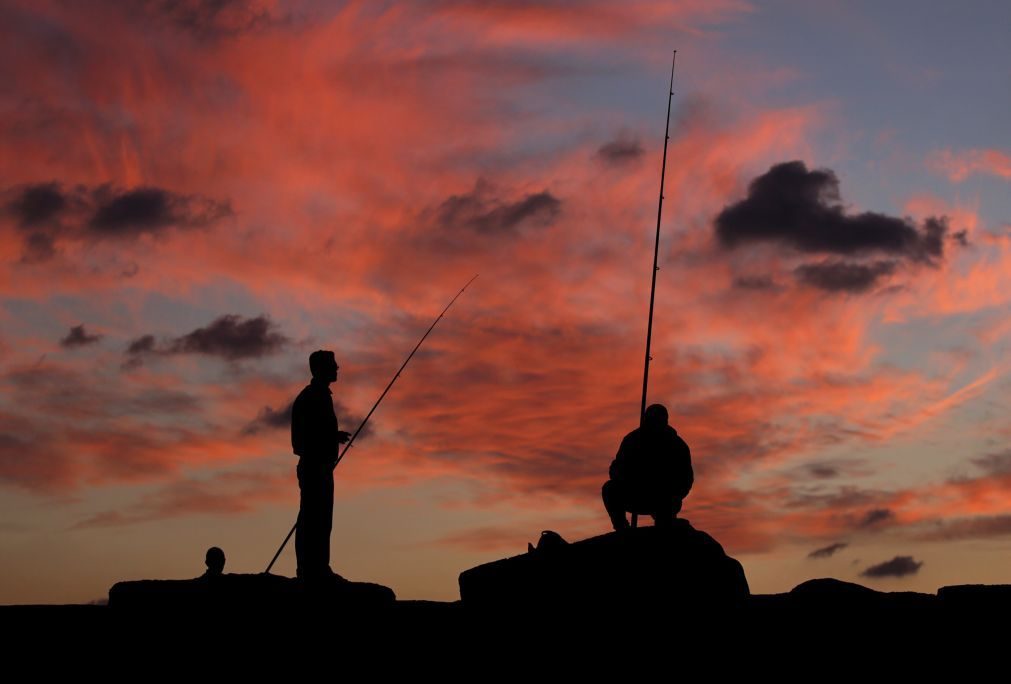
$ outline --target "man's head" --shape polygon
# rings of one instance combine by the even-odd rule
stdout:
[[[218,575],[222,574],[225,563],[225,556],[223,550],[218,547],[210,547],[207,551],[205,557],[205,563],[207,567],[207,573],[213,575]]]
[[[309,359],[309,364],[313,379],[319,381],[329,383],[336,381],[338,367],[333,351],[318,350],[311,353]]]
[[[653,404],[646,408],[643,420],[643,426],[650,429],[660,429],[668,425],[668,413],[666,408],[660,404]]]

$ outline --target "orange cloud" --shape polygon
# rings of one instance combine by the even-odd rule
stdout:
[[[952,182],[961,183],[973,174],[988,174],[1011,180],[1011,155],[996,149],[975,149],[956,151],[948,149],[934,153],[928,160],[928,164],[933,168],[948,176]]]

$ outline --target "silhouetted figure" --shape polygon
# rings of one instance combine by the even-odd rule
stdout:
[[[222,575],[226,560],[223,550],[218,547],[210,547],[207,551],[205,557],[205,564],[207,568],[203,577],[218,577]]]
[[[689,447],[668,422],[667,409],[658,403],[647,408],[642,426],[625,436],[609,469],[610,480],[603,485],[602,492],[603,501],[615,530],[622,530],[630,527],[625,512],[652,515],[657,526],[670,526],[681,508],[682,501],[691,489],[694,480]]]
[[[300,490],[300,507],[295,540],[298,578],[310,580],[336,576],[329,564],[334,488],[333,471],[338,455],[339,444],[347,442],[350,434],[339,430],[329,385],[337,380],[338,367],[332,351],[317,350],[310,355],[309,362],[312,379],[294,401],[292,411],[291,436],[293,451],[299,458],[297,473]]]

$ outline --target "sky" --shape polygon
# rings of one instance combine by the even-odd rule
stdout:
[[[262,572],[294,520],[299,499],[287,425],[290,402],[308,380],[308,353],[332,348],[342,368],[333,392],[340,428],[353,431],[431,321],[469,278],[480,274],[424,344],[337,470],[331,565],[348,579],[386,583],[402,598],[455,600],[460,571],[521,552],[547,528],[573,541],[610,530],[599,492],[621,438],[637,425],[671,52],[677,49],[649,391],[690,447],[697,480],[680,513],[742,562],[754,593],[782,592],[812,577],[835,577],[883,590],[933,591],[946,584],[1011,582],[1011,48],[1007,2],[817,2],[720,0],[315,2],[310,0],[0,0],[0,572],[0,604],[85,602],[102,599],[117,580],[199,576],[206,547],[223,547],[229,572]],[[274,571],[294,575],[294,551],[289,545]]]

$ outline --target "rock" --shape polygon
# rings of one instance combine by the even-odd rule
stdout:
[[[201,609],[223,611],[247,610],[274,611],[312,607],[339,608],[345,610],[362,610],[392,605],[396,599],[394,592],[388,587],[370,583],[350,582],[339,578],[308,584],[295,579],[269,574],[225,574],[220,576],[181,580],[145,580],[116,583],[109,591],[109,606],[114,610],[197,610]]]
[[[937,595],[943,607],[948,611],[968,612],[995,617],[1002,619],[1011,611],[1011,585],[954,585],[942,587],[938,590]]]
[[[790,596],[796,599],[802,599],[806,602],[825,601],[838,601],[847,602],[855,600],[872,600],[881,593],[862,585],[833,578],[820,578],[806,581],[796,586],[789,592]]]
[[[829,654],[839,644],[857,638],[876,645],[891,644],[900,639],[926,638],[937,631],[938,605],[936,595],[915,592],[882,592],[854,583],[831,578],[820,578],[801,583],[785,594],[757,595],[752,597],[741,617],[745,633],[756,635],[778,635],[782,641],[800,645],[810,653]]]
[[[686,520],[678,519],[671,528],[644,527],[611,533],[569,544],[558,544],[473,568],[461,573],[459,581],[462,602],[467,609],[515,611],[559,607],[626,611],[653,610],[662,605],[684,607],[689,604],[726,605],[739,603],[749,596],[748,584],[741,563],[726,555],[720,544],[706,533],[694,529]]]

